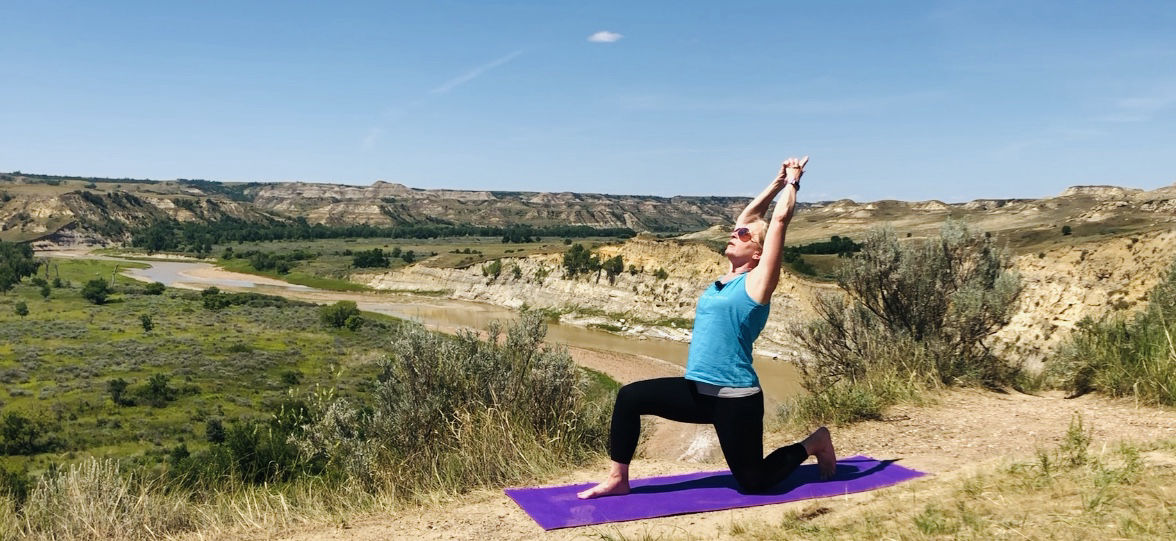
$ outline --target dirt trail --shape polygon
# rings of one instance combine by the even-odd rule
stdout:
[[[902,464],[937,475],[881,491],[820,500],[818,505],[833,513],[864,505],[884,491],[913,491],[978,468],[992,467],[1003,459],[1027,459],[1039,448],[1051,448],[1060,442],[1073,416],[1078,414],[1093,432],[1095,447],[1121,441],[1151,441],[1162,438],[1176,438],[1176,410],[1139,407],[1131,401],[1088,396],[1065,400],[1058,392],[1040,396],[972,390],[957,390],[938,394],[930,406],[896,406],[883,421],[866,422],[833,431],[839,455],[866,454],[881,458],[899,459]],[[393,514],[356,519],[343,526],[321,526],[274,534],[273,539],[293,540],[478,539],[531,539],[554,540],[615,537],[632,538],[728,538],[732,524],[759,521],[778,521],[784,513],[816,505],[811,501],[544,532],[500,490],[479,490],[441,504],[407,508]],[[720,454],[690,457],[674,456],[683,451],[683,442],[706,433],[689,426],[658,422],[632,469],[635,478],[724,468]],[[572,349],[573,357],[583,365],[606,372],[622,382],[640,378],[680,374],[682,369],[666,363],[624,355]],[[543,481],[545,485],[598,481],[607,466],[605,461]],[[794,442],[801,434],[775,430],[766,435],[766,445],[772,447]]]

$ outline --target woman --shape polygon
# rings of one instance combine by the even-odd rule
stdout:
[[[611,470],[606,481],[577,494],[582,499],[629,493],[628,469],[638,442],[641,415],[656,415],[673,421],[714,425],[726,461],[742,491],[750,493],[764,492],[785,478],[810,455],[816,456],[822,478],[831,477],[837,463],[829,432],[823,426],[802,441],[763,456],[763,396],[752,362],[752,345],[767,320],[771,296],[778,283],[785,230],[794,213],[798,184],[808,160],[808,156],[785,160],[777,177],[739,216],[724,253],[730,262],[730,271],[706,289],[698,302],[685,376],[639,381],[622,387],[618,393],[611,422],[610,445]],[[770,203],[782,191],[784,195],[769,224],[762,219]]]

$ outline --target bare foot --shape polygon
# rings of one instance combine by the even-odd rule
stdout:
[[[821,479],[825,480],[833,478],[836,473],[836,457],[835,452],[828,429],[824,427],[820,427],[804,440],[803,439],[802,444],[810,455],[816,456]]]
[[[629,465],[613,461],[612,465],[607,479],[594,487],[577,493],[578,499],[589,499],[604,496],[629,494],[630,490],[628,473],[629,469]]]
[[[577,493],[578,499],[590,499],[603,496],[620,495],[624,495],[630,493],[630,487],[627,479],[623,479],[610,476],[607,480],[589,489]]]

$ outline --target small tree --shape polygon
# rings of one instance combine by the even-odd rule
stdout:
[[[104,279],[96,278],[87,282],[83,287],[81,293],[82,297],[94,304],[100,305],[105,303],[110,292],[109,287]]]
[[[41,263],[34,258],[34,252],[29,244],[22,244],[0,241],[0,291],[8,291],[14,285],[18,283],[26,276],[33,276]]]
[[[602,263],[602,267],[608,278],[610,284],[615,282],[615,277],[625,270],[622,256],[618,254]]]
[[[156,373],[149,378],[145,386],[139,389],[138,392],[149,404],[157,408],[165,406],[167,402],[174,400],[176,392],[174,388],[170,387],[168,376],[161,373]]]
[[[1062,235],[1065,236],[1071,235],[1072,231],[1072,227],[1068,225],[1064,225],[1061,230],[1062,231]]]
[[[347,325],[348,318],[361,316],[355,302],[351,301],[340,301],[334,304],[320,307],[320,318],[323,323],[329,326],[339,328],[343,327]]]
[[[144,331],[148,333],[153,330],[153,321],[149,314],[142,314],[140,317],[141,325]]]
[[[29,311],[27,305],[24,301],[19,301],[14,305],[14,310],[15,314],[21,317],[22,319],[29,314]]]
[[[215,444],[224,443],[226,434],[224,426],[222,422],[219,418],[210,418],[206,420],[205,433],[205,439],[209,442]]]
[[[0,267],[0,293],[5,294],[6,295],[8,291],[12,289],[18,281],[11,269]]]
[[[357,268],[388,267],[390,263],[388,258],[381,248],[375,248],[371,250],[355,252],[353,259],[352,265]]]
[[[0,453],[11,455],[30,455],[38,453],[51,446],[45,442],[41,438],[45,431],[42,423],[13,411],[7,411],[0,420]]]
[[[108,380],[107,389],[111,397],[114,404],[123,406],[132,404],[127,397],[125,393],[128,386],[129,385],[127,381],[121,378],[116,378],[118,379]]]
[[[481,267],[481,270],[484,277],[488,277],[492,281],[498,278],[502,269],[502,264],[500,259],[496,259],[488,264]]]
[[[43,299],[48,299],[51,293],[50,287],[46,284],[41,286],[39,292]]]

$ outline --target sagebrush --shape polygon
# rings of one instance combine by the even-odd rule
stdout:
[[[1019,275],[1012,269],[1011,255],[988,236],[972,231],[961,222],[947,221],[938,238],[902,241],[888,227],[870,231],[860,248],[836,273],[840,292],[820,295],[815,304],[817,319],[797,326],[794,332],[807,351],[800,363],[803,386],[815,395],[810,399],[833,406],[861,404],[863,416],[804,403],[796,411],[809,411],[815,421],[873,416],[887,404],[922,387],[961,384],[1004,386],[1014,383],[1019,367],[992,354],[985,340],[1009,322],[1022,288]]]

